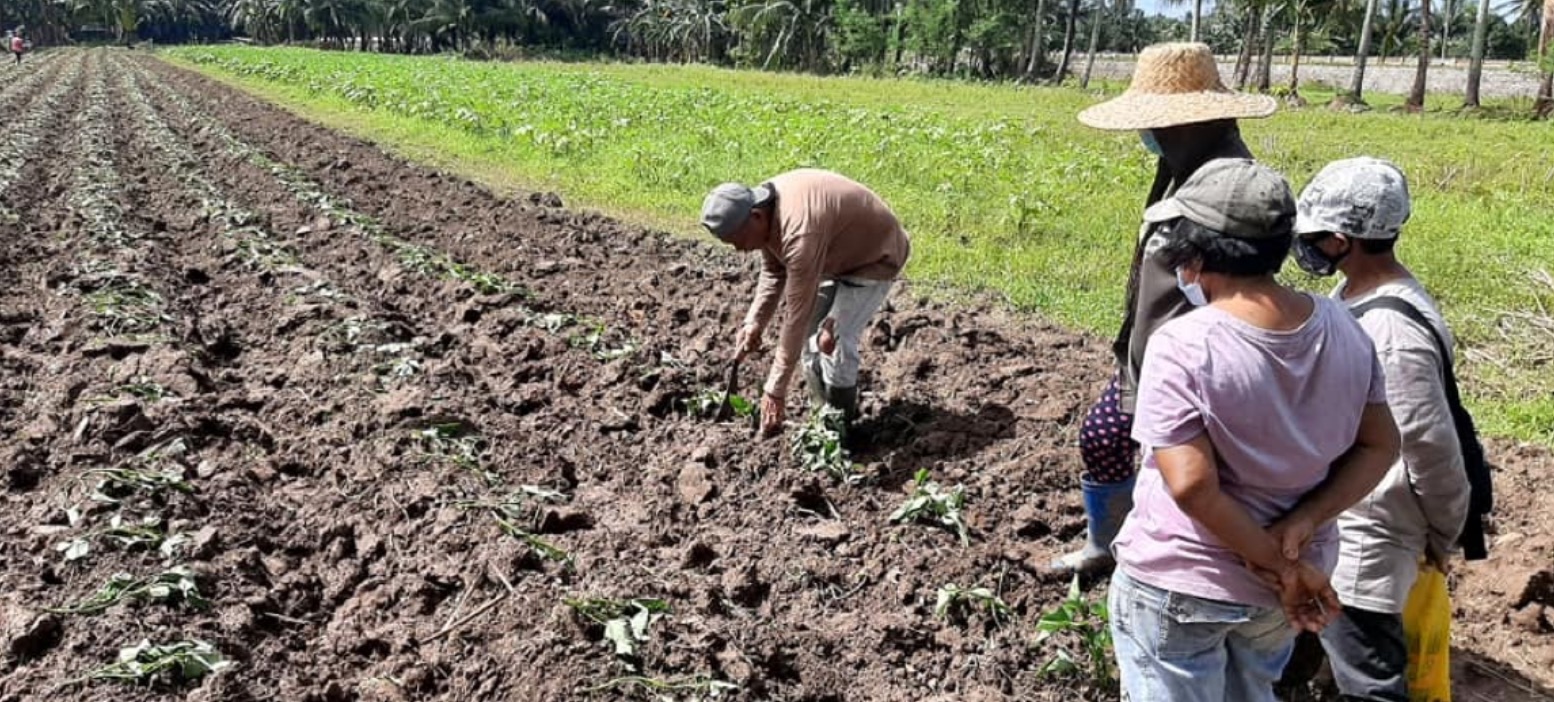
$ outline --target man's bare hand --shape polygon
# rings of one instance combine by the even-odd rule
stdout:
[[[759,327],[753,324],[742,325],[736,336],[736,354],[741,358],[758,352],[761,343],[762,331]]]
[[[781,432],[785,417],[785,398],[764,394],[761,400],[761,429],[763,436],[770,437]]]
[[[1308,563],[1301,561],[1279,573],[1279,596],[1281,604],[1291,625],[1299,629],[1313,633],[1318,633],[1334,620],[1340,613],[1341,604],[1326,575]]]

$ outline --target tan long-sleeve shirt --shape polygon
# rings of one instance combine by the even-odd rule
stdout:
[[[763,391],[769,395],[784,397],[810,328],[819,287],[824,280],[847,277],[888,280],[896,279],[910,254],[910,239],[887,204],[868,188],[839,174],[817,169],[800,169],[778,175],[768,182],[777,195],[772,218],[773,236],[763,254],[763,269],[745,322],[764,329],[774,316],[780,301],[786,309],[776,354]]]
[[[1386,379],[1387,399],[1403,439],[1400,458],[1371,493],[1339,517],[1340,557],[1331,581],[1344,605],[1376,612],[1401,613],[1417,573],[1416,562],[1428,547],[1443,555],[1452,552],[1468,513],[1470,492],[1458,438],[1445,391],[1443,369],[1445,363],[1430,332],[1400,313],[1375,309],[1358,320],[1373,342]],[[1454,341],[1436,305],[1418,281],[1408,278],[1381,285],[1369,294],[1344,301],[1352,308],[1384,295],[1402,298],[1422,312],[1449,346]],[[1345,287],[1341,284],[1333,295],[1342,299]]]

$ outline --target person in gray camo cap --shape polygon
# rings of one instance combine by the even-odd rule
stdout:
[[[1463,454],[1447,398],[1445,368],[1451,361],[1452,336],[1435,301],[1395,254],[1395,244],[1412,211],[1406,176],[1397,166],[1385,160],[1363,157],[1333,162],[1320,171],[1302,193],[1297,205],[1295,253],[1300,268],[1317,275],[1345,274],[1331,296],[1349,307],[1373,342],[1386,378],[1387,399],[1403,439],[1400,457],[1369,496],[1339,517],[1340,556],[1331,581],[1342,605],[1340,617],[1320,634],[1339,690],[1345,698],[1402,702],[1410,699],[1406,676],[1408,656],[1401,613],[1421,567],[1443,570],[1468,521],[1471,491]],[[1391,309],[1374,304],[1387,297],[1417,310],[1420,319],[1412,319],[1405,308]]]

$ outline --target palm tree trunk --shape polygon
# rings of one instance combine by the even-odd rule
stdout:
[[[1035,24],[1030,54],[1025,72],[1027,78],[1033,78],[1039,71],[1045,59],[1044,24],[1045,0],[1036,0]]]
[[[1424,108],[1428,71],[1431,58],[1430,48],[1431,32],[1431,15],[1430,0],[1420,0],[1419,27],[1420,54],[1414,82],[1410,94],[1405,104],[1405,109],[1411,112],[1421,112]]]
[[[1255,6],[1247,6],[1245,30],[1243,34],[1241,51],[1238,57],[1235,79],[1237,90],[1244,89],[1249,81],[1253,58],[1260,26],[1259,20],[1262,15]]]
[[[1472,41],[1471,54],[1464,105],[1466,107],[1480,107],[1480,90],[1483,68],[1490,5],[1488,0],[1479,0],[1479,2]]]
[[[1259,67],[1256,87],[1259,92],[1266,93],[1271,90],[1271,67],[1274,50],[1273,21],[1272,11],[1263,17],[1262,44],[1262,50]]]
[[[1551,55],[1551,43],[1554,43],[1554,0],[1544,0],[1538,51],[1540,58],[1540,65],[1545,66],[1554,59]],[[1547,118],[1554,113],[1554,71],[1544,69],[1535,106],[1535,115],[1541,119]]]
[[[1374,19],[1378,9],[1378,0],[1368,0],[1366,14],[1363,21],[1360,40],[1355,61],[1355,69],[1347,101],[1352,104],[1364,105],[1363,90],[1366,66],[1372,43]]]
[[[1300,102],[1299,89],[1299,74],[1300,64],[1304,48],[1305,37],[1301,14],[1301,8],[1297,6],[1293,21],[1293,40],[1289,87],[1290,99],[1295,102]]]
[[[1454,7],[1452,0],[1445,0],[1443,4],[1443,12],[1441,16],[1441,25],[1442,37],[1440,49],[1441,59],[1444,63],[1448,58],[1448,52],[1452,27],[1452,22],[1455,12],[1458,8]]]
[[[1091,28],[1086,64],[1080,83],[1081,89],[1087,89],[1091,78],[1098,48],[1100,28],[1105,16],[1106,8],[1105,0],[1098,0],[1090,22]]]
[[[1054,77],[1055,82],[1061,82],[1068,73],[1073,50],[1075,37],[1077,30],[1077,17],[1079,10],[1079,0],[1069,0],[1062,55]]]
[[[1195,42],[1200,41],[1200,28],[1203,4],[1203,0],[1194,0],[1194,7],[1192,17],[1190,33],[1190,41]]]

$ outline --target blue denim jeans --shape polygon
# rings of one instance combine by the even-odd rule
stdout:
[[[1119,567],[1112,577],[1108,607],[1125,700],[1133,702],[1275,702],[1273,689],[1292,653],[1295,633],[1280,609],[1224,602],[1168,591],[1131,579]]]

